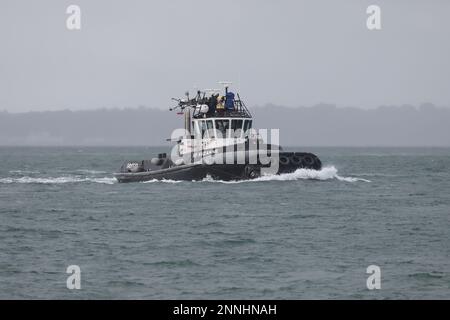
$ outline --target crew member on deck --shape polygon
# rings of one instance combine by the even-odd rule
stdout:
[[[215,114],[218,101],[218,95],[212,94],[208,102],[208,108],[209,106],[208,114],[214,115]]]
[[[235,96],[233,92],[228,92],[226,93],[225,102],[225,107],[226,111],[230,112],[234,110],[234,98]]]
[[[218,96],[218,101],[217,106],[216,108],[218,112],[223,113],[225,108],[224,101],[225,103],[225,98],[222,96]]]

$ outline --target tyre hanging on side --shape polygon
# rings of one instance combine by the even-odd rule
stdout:
[[[288,157],[283,155],[280,155],[279,158],[279,164],[283,166],[285,166],[289,165],[290,161]]]
[[[296,167],[298,167],[302,166],[302,161],[301,157],[300,157],[296,155],[292,155],[290,158],[290,162]]]
[[[308,168],[310,169],[314,168],[315,160],[310,154],[304,154],[302,158],[302,164],[304,168]]]

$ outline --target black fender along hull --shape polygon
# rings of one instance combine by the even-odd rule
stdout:
[[[197,181],[210,177],[215,180],[222,180],[226,181],[254,179],[262,175],[263,168],[269,169],[270,165],[256,164],[214,164],[198,163],[178,165],[173,165],[170,159],[166,159],[157,166],[153,165],[146,166],[146,160],[136,162],[141,169],[137,172],[127,172],[126,167],[127,162],[123,165],[120,172],[115,174],[116,179],[121,183],[132,182],[142,182],[156,180]],[[287,152],[280,152],[278,159],[278,165],[275,174],[281,174],[293,172],[300,168],[316,170],[320,170],[322,166],[320,159],[315,155],[311,153]]]

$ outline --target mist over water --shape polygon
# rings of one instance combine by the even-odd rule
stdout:
[[[0,147],[0,194],[0,298],[166,298],[171,299],[286,298],[449,298],[450,260],[448,253],[450,242],[449,228],[450,148],[291,148],[300,151],[312,151],[320,157],[324,165],[321,171],[300,169],[293,173],[280,176],[267,176],[247,181],[215,181],[209,178],[202,181],[151,181],[147,183],[118,184],[112,175],[125,159],[143,159],[168,150],[159,148],[53,147]],[[66,267],[74,263],[81,267],[82,290],[72,292],[66,288]],[[370,291],[366,289],[366,268],[372,264],[381,266],[382,290]]]
[[[438,107],[431,104],[423,104],[419,106],[392,106],[366,110],[359,108],[341,108],[333,105],[322,104],[309,107],[288,108],[281,106],[249,107],[254,118],[252,127],[263,129],[280,129],[280,145],[329,146],[450,146],[450,108]],[[0,112],[0,145],[9,146],[71,146],[75,145],[110,146],[156,146],[164,144],[173,130],[184,126],[183,118],[173,112],[167,111],[172,102],[168,101],[164,105],[166,109],[135,108],[81,111],[50,111],[13,114]],[[242,98],[251,106],[252,97],[242,92]]]

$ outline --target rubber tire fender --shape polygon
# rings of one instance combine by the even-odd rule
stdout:
[[[289,165],[290,161],[290,160],[287,156],[281,155],[279,157],[279,164],[283,166],[285,166]]]
[[[302,158],[302,163],[305,168],[312,168],[314,167],[315,161],[314,157],[309,154],[304,154]]]
[[[290,158],[290,162],[295,166],[301,166],[302,164],[302,158],[296,155],[292,155]]]

